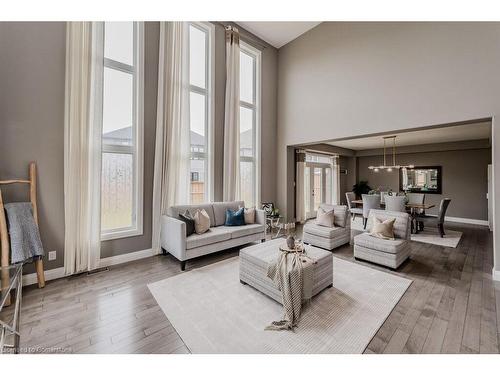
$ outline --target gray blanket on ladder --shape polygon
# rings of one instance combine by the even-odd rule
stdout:
[[[38,256],[43,256],[44,253],[38,228],[34,219],[31,202],[17,202],[15,203],[9,203],[4,205],[6,211],[9,230],[11,253],[11,263],[23,262]]]

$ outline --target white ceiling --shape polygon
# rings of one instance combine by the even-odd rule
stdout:
[[[396,146],[404,146],[461,141],[470,140],[489,139],[491,134],[491,122],[481,122],[472,124],[435,128],[423,130],[400,133],[388,134],[384,136],[397,135],[396,142]],[[359,138],[347,140],[335,141],[325,143],[341,147],[358,151],[359,150],[374,149],[383,147],[383,136],[372,136],[371,137]]]
[[[248,31],[275,47],[279,48],[290,42],[309,30],[321,23],[322,22],[235,22]]]

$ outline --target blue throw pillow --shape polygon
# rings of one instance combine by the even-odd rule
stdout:
[[[232,209],[227,209],[226,212],[225,225],[228,226],[240,226],[245,225],[244,216],[244,208],[242,207],[236,211],[230,210]]]

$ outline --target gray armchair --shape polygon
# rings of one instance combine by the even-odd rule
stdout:
[[[345,192],[347,203],[352,219],[354,219],[356,214],[362,215],[364,213],[363,212],[362,208],[356,208],[352,201],[354,201],[356,197],[354,192]]]
[[[423,228],[424,224],[425,225],[437,226],[440,234],[440,237],[444,237],[445,234],[444,229],[444,221],[446,212],[449,205],[452,199],[447,198],[443,198],[440,203],[438,215],[437,217],[431,216],[417,216],[416,219],[417,223],[421,223]]]
[[[361,259],[396,269],[408,258],[411,252],[411,243],[410,239],[411,233],[411,222],[410,215],[405,212],[396,212],[381,210],[371,209],[369,216],[369,231],[373,225],[373,217],[383,221],[394,218],[396,219],[393,227],[395,240],[389,239],[384,239],[372,236],[367,232],[358,235],[354,237],[354,255],[355,259]]]
[[[364,194],[362,195],[363,205],[363,226],[365,230],[366,228],[367,222],[369,215],[371,209],[379,209],[380,207],[380,195],[372,195]]]
[[[406,212],[406,197],[404,196],[392,196],[386,195],[385,198],[385,209],[386,211],[399,212]]]
[[[323,210],[328,211],[333,210],[334,214],[334,227],[327,227],[316,224],[316,220],[310,220],[303,226],[303,242],[314,246],[329,250],[332,250],[350,242],[350,224],[348,207],[344,205],[337,205],[321,204],[320,206]]]

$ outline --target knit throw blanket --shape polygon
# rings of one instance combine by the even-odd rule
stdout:
[[[33,216],[32,205],[30,202],[17,202],[15,203],[9,203],[4,206],[7,214],[7,218],[9,226],[9,231],[11,251],[11,263],[17,263],[29,260],[35,257],[39,257],[44,255],[43,249],[38,228]]]
[[[269,266],[267,272],[267,276],[272,279],[282,294],[282,301],[284,312],[282,320],[272,322],[265,330],[292,330],[297,324],[300,318],[303,301],[308,301],[312,297],[313,275],[313,264],[316,263],[303,252],[293,251],[292,252],[280,250],[280,254],[276,262],[272,262]]]

